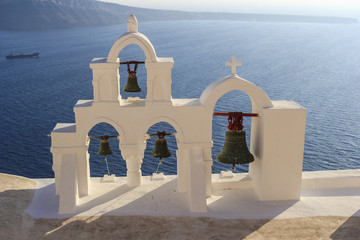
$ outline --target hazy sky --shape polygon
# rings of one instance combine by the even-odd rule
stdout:
[[[158,9],[183,10],[188,11],[200,11],[223,12],[254,13],[290,14],[313,15],[344,16],[360,18],[360,0],[167,0],[169,1],[161,0],[103,0],[101,1],[114,2],[125,5],[139,7]]]

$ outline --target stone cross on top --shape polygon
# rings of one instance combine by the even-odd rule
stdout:
[[[233,71],[231,71],[234,76],[236,73],[236,68],[237,66],[241,66],[243,64],[240,62],[236,62],[236,56],[232,56],[232,62],[226,62],[226,66],[231,66],[232,70]]]

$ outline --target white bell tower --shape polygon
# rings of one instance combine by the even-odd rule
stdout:
[[[51,150],[53,157],[53,169],[55,173],[56,192],[59,196],[59,213],[75,213],[79,198],[91,194],[88,187],[91,183],[89,164],[88,143],[88,134],[92,127],[101,122],[108,123],[116,129],[119,135],[119,148],[127,167],[126,177],[128,186],[135,187],[141,185],[142,174],[141,167],[144,157],[144,151],[146,147],[145,135],[151,126],[159,122],[166,122],[173,126],[176,131],[177,151],[177,192],[186,194],[190,211],[195,212],[207,212],[206,198],[211,196],[212,188],[212,121],[215,104],[221,96],[232,90],[244,91],[251,98],[252,113],[257,113],[258,117],[252,119],[250,150],[256,159],[250,164],[249,177],[260,200],[298,200],[300,196],[305,129],[306,109],[292,101],[272,101],[263,90],[236,74],[236,67],[242,65],[233,57],[232,62],[225,64],[232,67],[231,74],[215,81],[205,89],[199,99],[172,99],[171,94],[171,73],[174,63],[173,58],[158,58],[153,46],[146,36],[138,32],[138,25],[136,17],[132,15],[128,19],[127,31],[115,41],[107,57],[94,59],[90,64],[93,74],[93,100],[79,100],[74,107],[75,123],[58,123],[51,134],[52,143]],[[145,65],[147,72],[147,98],[131,101],[122,98],[120,94],[119,55],[121,50],[131,44],[137,44],[145,53]],[[234,185],[241,184],[234,181]]]

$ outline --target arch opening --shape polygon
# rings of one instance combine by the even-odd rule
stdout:
[[[129,97],[138,97],[145,100],[147,92],[147,70],[144,64],[138,64],[136,73],[137,79],[138,84],[142,92],[127,92],[123,91],[124,88],[127,82],[128,73],[126,64],[121,64],[119,67],[119,73],[120,79],[119,77],[120,94],[125,100]],[[138,61],[145,62],[146,57],[144,52],[142,48],[135,44],[130,44],[125,47],[119,52],[118,57],[120,58],[120,62],[134,61]],[[133,71],[135,66],[134,64],[130,64],[130,70]]]
[[[212,156],[213,162],[212,169],[212,173],[218,173],[231,169],[232,165],[221,163],[216,160],[217,156],[222,150],[224,145],[225,137],[225,133],[228,129],[228,121],[227,117],[221,116],[213,116],[212,123],[212,141],[213,139]],[[252,113],[252,102],[248,94],[240,90],[231,90],[220,97],[216,103],[214,108],[214,112],[237,112]],[[248,117],[244,117],[243,126],[246,133],[246,141],[248,149],[250,150],[251,123],[252,119]],[[236,165],[236,170],[232,170],[234,173],[247,172],[249,171],[249,164],[245,164],[241,165]]]
[[[118,39],[116,41],[113,45],[109,53],[107,58],[107,62],[111,62],[115,63],[117,58],[117,57],[122,49],[131,44],[135,44],[139,46],[143,51],[146,56],[146,61],[153,62],[157,60],[157,58],[155,50],[153,46],[149,40],[146,36],[142,34],[137,32],[138,33],[126,33]]]
[[[104,156],[96,154],[99,151],[101,139],[95,138],[90,138],[88,149],[89,156],[90,174],[91,177],[102,177],[108,173]],[[107,156],[107,160],[110,172],[110,174],[114,174],[117,176],[126,176],[126,170],[127,172],[126,163],[122,157],[121,152],[119,148],[119,140],[116,138],[109,138],[109,143],[113,154]],[[106,135],[111,136],[118,136],[119,134],[117,130],[113,126],[109,124],[104,122],[100,122],[91,128],[87,136],[102,136]]]
[[[248,81],[237,76],[230,75],[226,77],[219,79],[211,84],[205,89],[200,97],[200,101],[202,104],[210,109],[213,109],[216,103],[221,96],[232,90],[239,90],[245,92],[250,98],[252,102],[253,111],[259,111],[263,108],[268,107],[272,107],[273,105],[271,101],[267,95],[263,90],[252,83]]]
[[[167,141],[167,145],[171,156],[167,158],[162,158],[162,163],[159,167],[159,172],[163,172],[166,175],[177,175],[177,161],[176,150],[178,149],[176,136],[172,135],[169,135],[164,137]],[[141,167],[143,175],[151,175],[156,172],[157,167],[159,162],[159,158],[152,157],[151,155],[154,149],[155,145],[155,141],[157,138],[157,136],[152,136],[151,139],[146,140],[146,147],[143,162]],[[175,129],[172,125],[168,123],[163,121],[159,121],[148,128],[146,134],[153,134],[159,132],[165,131],[167,133],[176,133]]]

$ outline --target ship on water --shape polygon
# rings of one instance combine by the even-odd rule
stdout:
[[[24,58],[35,58],[39,57],[39,53],[38,52],[23,54],[25,53],[17,53],[19,54],[13,53],[11,52],[10,54],[6,56],[6,59]]]

